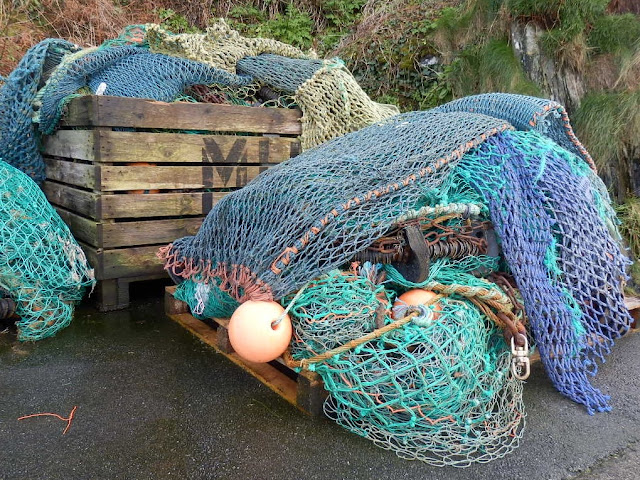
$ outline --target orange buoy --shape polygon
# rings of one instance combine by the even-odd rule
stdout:
[[[285,315],[279,323],[273,324],[284,312],[284,308],[276,302],[262,301],[246,301],[235,310],[228,325],[228,334],[231,345],[238,355],[249,361],[261,363],[268,362],[275,359],[284,353],[290,343],[292,335],[292,327],[289,315]]]
[[[412,289],[397,297],[394,303],[392,311],[394,320],[403,318],[405,309],[401,307],[409,306],[424,305],[431,301],[431,300],[438,295],[433,291],[422,289]],[[439,317],[439,313],[442,309],[440,303],[436,302],[433,308],[433,319],[437,319]]]

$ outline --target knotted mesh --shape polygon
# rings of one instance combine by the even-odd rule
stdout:
[[[314,365],[313,369],[320,374],[330,395],[324,405],[325,413],[342,426],[407,459],[418,459],[434,465],[467,466],[474,462],[486,462],[505,455],[517,447],[524,428],[524,406],[522,400],[522,383],[510,374],[510,353],[498,328],[465,298],[453,295],[403,326]],[[294,329],[291,351],[294,359],[307,359],[370,333],[378,327],[390,324],[390,299],[407,286],[402,276],[380,285],[379,267],[365,264],[359,273],[334,271],[311,282],[293,302],[290,312]],[[453,263],[444,260],[436,262],[427,283],[466,281],[473,277],[464,270],[492,262],[479,258],[477,262]]]
[[[75,303],[82,299],[86,288],[95,284],[93,273],[83,252],[74,239],[68,228],[60,218],[37,185],[28,176],[4,162],[0,161],[0,287],[5,289],[16,304],[16,314],[21,317],[17,323],[19,340],[39,340],[53,335],[71,321]]]
[[[82,88],[88,86],[94,93],[102,82],[106,84],[105,95],[145,98],[168,102],[176,100],[189,86],[200,84],[218,84],[237,87],[251,83],[251,77],[237,75],[194,61],[152,53],[138,46],[123,46],[111,48],[104,47],[87,52],[66,62],[54,72],[43,89],[38,94],[41,104],[39,119],[41,133],[49,134],[54,131],[61,116],[63,107]]]
[[[173,278],[213,283],[238,301],[280,299],[329,271],[349,265],[355,255],[392,230],[401,221],[455,202],[472,205],[495,224],[506,262],[502,269],[511,270],[521,291],[537,345],[553,383],[564,394],[587,407],[589,412],[608,409],[607,398],[590,384],[588,376],[596,373],[596,360],[602,360],[614,340],[628,329],[631,319],[624,306],[622,290],[627,262],[617,242],[616,220],[603,185],[586,162],[589,158],[581,152],[562,116],[547,118],[565,130],[546,128],[552,139],[537,131],[540,122],[526,122],[526,115],[539,119],[555,109],[555,104],[525,97],[508,96],[512,103],[522,102],[525,107],[492,112],[494,116],[455,111],[454,107],[396,116],[362,130],[337,138],[267,171],[241,190],[230,194],[214,207],[196,236],[179,239],[159,252]],[[560,130],[583,158],[561,147]],[[503,118],[511,119],[527,132],[516,132]],[[509,105],[499,99],[492,105]],[[487,266],[475,272],[483,276]]]
[[[45,170],[44,163],[38,149],[36,138],[36,129],[32,122],[35,113],[33,103],[38,90],[55,67],[66,54],[80,50],[77,46],[64,40],[50,39],[44,41],[29,49],[15,69],[0,87],[0,157],[9,164],[18,168],[38,182],[42,182],[45,177]]]
[[[491,218],[502,241],[502,249],[520,288],[536,342],[547,371],[555,386],[568,397],[587,406],[589,412],[609,410],[608,398],[590,384],[588,376],[597,373],[597,359],[603,361],[614,341],[629,329],[631,318],[625,306],[622,288],[628,262],[608,229],[614,226],[606,210],[599,210],[598,205],[609,200],[600,197],[602,189],[599,181],[593,183],[589,168],[572,154],[544,137],[534,133],[505,132],[502,136],[490,139],[462,161],[459,170],[477,190],[483,194],[491,211]]]

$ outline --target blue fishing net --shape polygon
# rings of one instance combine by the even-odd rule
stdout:
[[[42,133],[49,134],[54,131],[61,116],[63,107],[82,87],[89,86],[94,93],[102,82],[106,84],[105,95],[144,98],[167,102],[176,100],[189,86],[197,84],[220,84],[235,87],[247,84],[253,80],[249,76],[236,75],[195,61],[159,54],[150,53],[147,49],[136,46],[104,47],[64,64],[53,73],[46,86],[39,94],[42,103],[39,119],[40,124],[39,128]]]
[[[557,103],[546,99],[514,94],[498,94],[490,93],[465,97],[437,107],[433,110],[444,112],[462,112],[479,113],[504,119],[519,130],[535,130],[547,136],[566,149],[580,156],[595,170],[595,166],[589,153],[577,138],[571,126],[568,115],[564,107]]]
[[[265,172],[243,189],[229,194],[213,208],[196,236],[179,239],[163,251],[166,267],[175,277],[190,278],[199,273],[204,278],[222,277],[231,294],[238,300],[281,297],[321,274],[343,264],[391,228],[398,218],[410,210],[420,208],[448,175],[462,155],[486,138],[510,127],[504,121],[482,115],[428,112],[414,112],[390,118],[379,124],[328,142]]]
[[[313,76],[316,71],[324,66],[325,62],[321,60],[291,58],[273,54],[262,54],[257,56],[248,56],[243,58],[237,62],[237,72],[250,75],[259,82],[270,86],[278,90],[289,93],[294,93],[300,85]]]
[[[571,153],[536,133],[505,132],[488,140],[461,161],[459,171],[483,195],[491,210],[491,218],[502,241],[502,249],[519,286],[542,360],[553,383],[566,396],[587,406],[589,412],[609,410],[608,398],[590,384],[588,377],[597,373],[597,360],[603,361],[614,340],[629,330],[631,318],[625,306],[622,288],[628,262],[598,209],[596,197],[601,188],[590,180],[589,169],[579,167],[579,160]]]
[[[4,84],[0,88],[0,157],[7,163],[20,169],[40,184],[45,178],[45,167],[38,149],[36,128],[33,124],[34,110],[33,102],[38,90],[55,67],[65,55],[80,50],[78,46],[64,40],[56,39],[48,39],[29,49],[13,72],[6,78]]]

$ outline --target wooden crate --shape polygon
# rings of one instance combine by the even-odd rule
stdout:
[[[129,282],[162,277],[166,275],[156,254],[158,248],[180,237],[195,234],[209,210],[228,192],[240,188],[264,170],[299,153],[300,111],[275,108],[256,108],[226,105],[157,102],[143,99],[99,96],[84,96],[72,100],[57,132],[43,139],[42,149],[47,176],[43,189],[86,253],[98,280],[98,306],[102,311],[123,308],[129,304]]]
[[[196,319],[191,315],[187,304],[174,298],[175,286],[165,287],[165,312],[167,316],[188,330],[205,343],[212,347],[227,358],[260,381],[290,403],[306,413],[315,416],[323,416],[323,404],[328,394],[321,378],[317,373],[306,371],[297,373],[288,367],[282,358],[266,363],[257,363],[244,360],[234,352],[229,340],[227,328],[229,319],[214,318],[207,322]]]

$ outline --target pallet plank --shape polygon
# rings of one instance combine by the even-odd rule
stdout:
[[[185,328],[205,343],[210,346],[247,372],[256,378],[284,399],[293,405],[297,407],[297,386],[296,382],[280,372],[274,367],[266,363],[257,363],[247,361],[241,358],[235,353],[227,353],[220,351],[217,345],[217,331],[201,321],[196,319],[188,313],[176,314],[169,315],[170,318]]]
[[[63,126],[92,126],[170,129],[203,131],[228,132],[268,133],[297,135],[301,134],[300,111],[294,109],[262,108],[215,104],[178,102],[168,103],[136,98],[101,96],[85,96],[72,99],[68,105],[67,115],[62,120]]]
[[[49,202],[75,212],[94,219],[99,219],[98,213],[100,208],[101,200],[99,194],[74,188],[71,186],[58,183],[48,180],[43,183],[43,190]]]
[[[100,181],[97,187],[102,191],[114,191],[164,189],[191,189],[214,188],[240,188],[269,167],[263,166],[244,166],[240,167],[226,166],[122,166],[102,165],[97,167],[100,172]]]
[[[228,192],[196,192],[186,193],[167,193],[147,194],[105,195],[101,196],[101,203],[98,212],[99,218],[107,219],[153,217],[200,215],[206,215],[211,209]]]
[[[102,247],[106,249],[119,247],[149,245],[150,244],[169,243],[180,237],[195,235],[203,221],[202,217],[191,218],[156,220],[121,222],[113,223],[105,223],[98,226],[101,233]]]
[[[96,161],[103,162],[121,163],[125,162],[178,163],[248,164],[276,164],[300,153],[300,143],[296,138],[228,135],[195,135],[171,133],[127,132],[101,130],[99,134],[99,155]]]
[[[95,131],[91,130],[58,130],[52,135],[44,136],[42,140],[42,145],[41,149],[43,153],[48,155],[62,157],[92,161],[96,159],[94,144]]]

